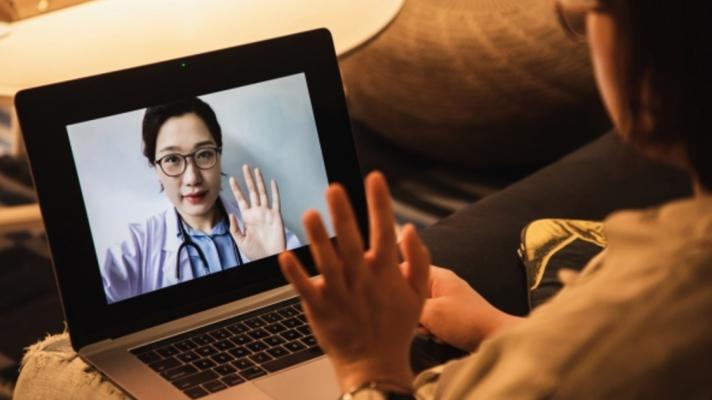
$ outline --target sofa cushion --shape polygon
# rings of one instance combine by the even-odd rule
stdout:
[[[457,165],[490,167],[546,164],[596,137],[609,126],[595,88],[586,45],[572,42],[558,25],[551,0],[409,0],[391,25],[368,44],[342,59],[340,64],[348,95],[350,115],[394,143],[420,155]]]

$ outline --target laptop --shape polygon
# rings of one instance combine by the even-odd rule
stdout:
[[[15,101],[52,255],[52,261],[73,348],[86,361],[131,396],[140,399],[170,398],[239,399],[334,399],[339,393],[335,376],[304,317],[298,299],[279,271],[276,255],[284,248],[294,251],[314,276],[315,272],[300,218],[306,209],[317,209],[327,218],[324,192],[330,182],[341,182],[349,192],[362,232],[367,232],[364,193],[331,34],[325,28],[241,46],[21,91]],[[272,232],[279,246],[259,246],[235,239],[228,216],[235,215],[240,234],[249,234],[253,209],[281,216],[282,226]],[[234,177],[243,195],[242,205],[228,178]]]

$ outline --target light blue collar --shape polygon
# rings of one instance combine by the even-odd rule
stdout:
[[[219,220],[217,224],[213,227],[209,233],[206,233],[202,231],[195,229],[184,223],[184,228],[187,234],[193,237],[199,237],[212,236],[223,235],[229,232],[227,221],[227,217],[225,216]]]

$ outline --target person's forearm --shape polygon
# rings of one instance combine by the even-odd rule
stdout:
[[[498,333],[516,326],[526,319],[525,317],[520,317],[509,314],[498,310],[493,324],[491,329],[487,333],[483,339],[484,340]]]

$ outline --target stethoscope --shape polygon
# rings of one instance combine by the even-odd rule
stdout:
[[[185,248],[192,247],[198,254],[205,270],[209,273],[209,265],[206,257],[201,249],[191,238],[187,233],[184,226],[184,222],[181,216],[175,208],[174,208],[177,218],[179,230],[183,240],[182,244],[178,248],[176,259],[176,272],[177,280],[181,281],[180,256],[180,252]],[[232,241],[234,250],[238,265],[242,265],[243,263],[240,253],[234,241],[231,236],[230,240]],[[188,260],[191,266],[191,270],[194,270],[193,261],[188,253]],[[219,204],[225,215],[223,204]]]

